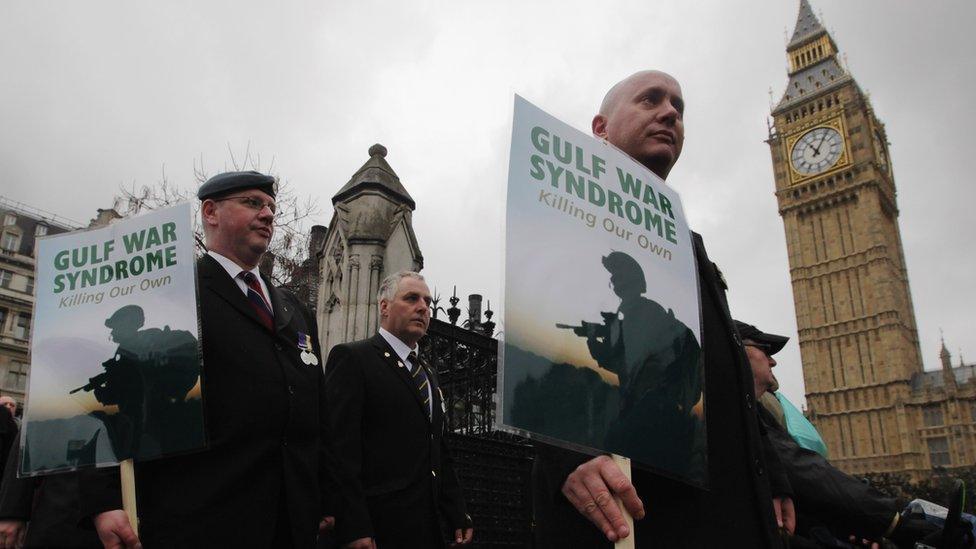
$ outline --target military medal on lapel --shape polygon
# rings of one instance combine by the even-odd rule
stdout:
[[[301,351],[300,358],[303,363],[307,365],[318,365],[318,360],[312,351],[311,341],[308,335],[298,331],[298,347]]]

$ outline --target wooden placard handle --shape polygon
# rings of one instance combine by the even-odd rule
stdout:
[[[635,549],[635,539],[634,522],[633,518],[629,512],[624,506],[620,497],[615,496],[615,501],[619,508],[620,508],[630,532],[628,536],[615,542],[614,549]],[[628,480],[632,482],[631,465],[631,461],[629,458],[614,454],[611,455],[613,461],[620,469]]]
[[[138,517],[136,501],[135,481],[134,466],[132,458],[121,461],[120,466],[120,471],[123,509],[127,515],[131,526],[135,534],[138,536]]]

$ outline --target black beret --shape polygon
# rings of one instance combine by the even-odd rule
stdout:
[[[769,345],[770,347],[769,356],[781,351],[788,341],[789,337],[785,336],[770,334],[763,332],[754,326],[734,319],[735,326],[740,335],[741,339]]]
[[[256,188],[275,198],[275,178],[255,171],[223,172],[214,176],[201,185],[198,191],[198,198],[202,200],[215,197],[232,191],[252,189]]]

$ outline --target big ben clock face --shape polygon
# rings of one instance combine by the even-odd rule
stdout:
[[[797,173],[804,175],[810,175],[822,172],[834,166],[842,154],[843,148],[843,140],[839,132],[833,128],[827,127],[819,127],[806,133],[795,143],[791,155],[792,166]]]

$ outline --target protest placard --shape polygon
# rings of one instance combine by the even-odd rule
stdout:
[[[700,305],[691,234],[677,193],[650,171],[604,141],[578,131],[516,95],[507,196],[503,362],[499,377],[500,427],[590,453],[613,453],[631,458],[635,465],[699,485],[706,483]]]
[[[34,331],[31,340],[31,365],[21,447],[20,474],[26,476],[92,466],[109,466],[128,460],[142,461],[201,448],[204,442],[194,247],[190,205],[185,203],[116,222],[104,228],[67,233],[38,240]]]

